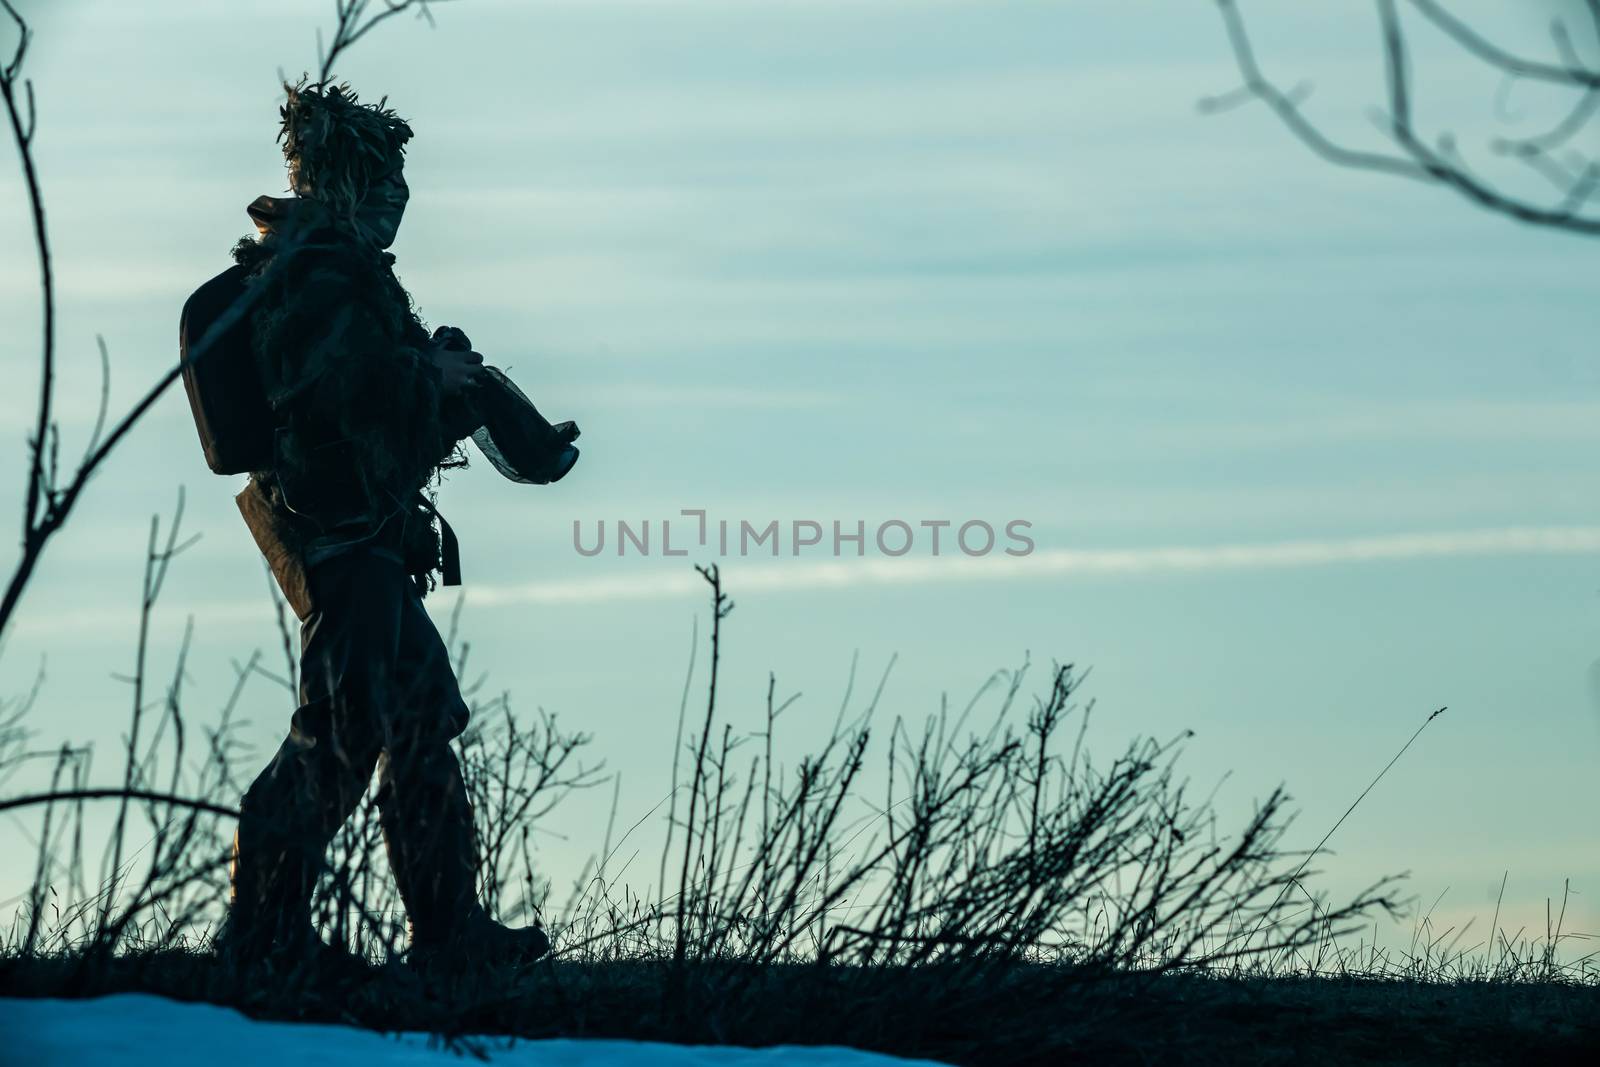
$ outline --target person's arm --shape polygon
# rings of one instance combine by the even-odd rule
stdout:
[[[454,326],[439,326],[430,340],[430,357],[440,371],[443,394],[441,413],[446,435],[452,443],[461,441],[475,433],[484,424],[484,417],[474,399],[484,380],[485,370],[482,355],[474,350],[471,341],[463,331]]]

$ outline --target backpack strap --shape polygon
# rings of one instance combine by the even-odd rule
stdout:
[[[419,491],[416,496],[416,502],[437,520],[440,528],[440,555],[441,583],[445,586],[461,586],[461,574],[459,541],[451,526],[428,499]]]

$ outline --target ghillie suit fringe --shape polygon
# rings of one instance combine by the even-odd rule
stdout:
[[[432,572],[440,563],[439,536],[432,515],[414,503],[417,494],[434,481],[441,469],[466,465],[456,442],[463,432],[441,394],[438,371],[423,356],[431,340],[391,267],[395,257],[368,244],[316,201],[260,199],[251,209],[263,231],[261,240],[242,239],[233,256],[257,280],[279,249],[287,246],[297,262],[268,282],[252,319],[253,347],[269,400],[282,428],[273,471],[252,475],[306,552],[321,538],[325,541],[378,530],[380,543],[401,552],[422,593],[434,587]]]
[[[288,166],[291,189],[299,196],[319,201],[344,220],[353,222],[354,212],[363,195],[382,174],[400,164],[405,145],[412,137],[412,129],[392,110],[385,107],[387,96],[376,105],[363,105],[348,84],[313,83],[303,79],[295,84],[284,83],[287,101],[280,109],[281,127],[279,137]]]
[[[255,284],[268,284],[252,317],[253,351],[279,428],[273,469],[252,474],[290,549],[306,562],[330,547],[370,534],[372,543],[399,552],[422,593],[432,588],[440,557],[439,531],[430,509],[417,501],[442,468],[466,464],[455,442],[472,427],[458,427],[460,404],[442,398],[439,372],[424,355],[431,338],[391,268],[395,258],[360,236],[355,211],[376,180],[400,166],[413,130],[381,101],[363,105],[349,85],[302,81],[285,87],[280,134],[295,199],[260,198],[249,207],[261,238],[240,240],[233,253]],[[267,263],[284,248],[296,261],[269,283],[259,281]]]

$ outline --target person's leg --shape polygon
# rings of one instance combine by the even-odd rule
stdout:
[[[450,962],[531,960],[546,952],[549,942],[541,929],[510,930],[491,921],[476,899],[476,884],[479,860],[471,805],[451,741],[464,730],[469,716],[444,645],[418,597],[410,597],[402,615],[397,683],[405,698],[395,704],[385,722],[386,746],[380,770],[380,819],[391,864],[411,924],[413,959],[447,957]]]
[[[303,624],[299,707],[293,715],[289,736],[243,797],[233,865],[229,934],[236,949],[257,956],[276,944],[297,943],[311,930],[310,898],[330,840],[361,800],[384,742],[379,710],[389,703],[387,691],[396,655],[406,582],[394,579],[399,565],[363,552],[327,560],[310,572],[316,608]]]
[[[458,760],[447,741],[409,740],[387,748],[380,764],[380,822],[393,873],[408,915],[413,944],[435,945],[452,939],[477,908],[476,885],[479,858],[473,823],[473,812],[461,776]]]
[[[395,681],[396,699],[384,714],[385,748],[380,767],[379,807],[381,823],[393,873],[408,913],[414,940],[430,941],[446,935],[474,905],[477,861],[472,811],[451,741],[464,730],[469,716],[443,642],[417,596],[409,596],[401,609]]]

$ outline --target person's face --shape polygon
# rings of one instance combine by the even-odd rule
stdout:
[[[357,220],[370,239],[380,248],[388,248],[394,241],[409,198],[409,189],[404,179],[401,167],[397,165],[374,181],[357,209]]]

